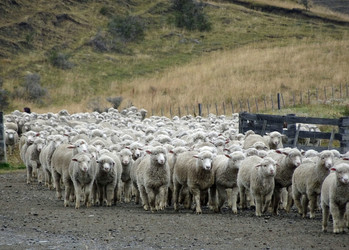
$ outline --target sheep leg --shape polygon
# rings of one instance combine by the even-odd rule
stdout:
[[[94,181],[91,182],[91,183],[86,186],[85,187],[85,203],[86,207],[91,207],[91,198],[93,185]]]
[[[263,208],[262,213],[266,213],[268,210],[269,206],[270,206],[273,194],[273,192],[271,192],[265,196],[264,199],[263,204],[264,204]]]
[[[327,232],[327,228],[329,217],[329,208],[326,204],[322,203],[321,205],[322,209],[322,230],[323,232]]]
[[[238,210],[237,209],[237,202],[238,194],[239,192],[238,187],[233,187],[232,190],[231,198],[232,204],[232,210],[233,214],[237,214]],[[228,197],[228,204],[229,202],[229,195]]]
[[[278,209],[280,201],[281,193],[281,189],[279,188],[274,188],[273,197],[273,213],[274,215],[278,215]]]
[[[256,216],[260,217],[262,214],[262,199],[261,195],[253,194],[252,196],[255,200],[255,212]]]
[[[200,189],[196,187],[192,188],[191,192],[193,195],[195,200],[196,206],[196,214],[202,214],[201,205],[200,193]]]
[[[297,208],[299,214],[302,214],[302,206],[301,202],[302,194],[299,192],[295,190],[295,188],[292,189],[293,199],[295,204]]]
[[[156,210],[155,207],[156,200],[155,199],[155,194],[154,189],[148,187],[144,190],[146,190],[146,195],[147,195],[150,208],[151,212],[154,212]]]
[[[64,202],[64,206],[67,207],[69,206],[69,198],[71,193],[72,187],[71,183],[67,182],[66,184],[65,182],[65,191]]]
[[[305,218],[307,214],[307,212],[309,201],[308,197],[305,195],[303,195],[302,200],[302,205],[301,203],[302,209],[302,217]]]
[[[166,185],[159,187],[159,196],[158,194],[160,202],[159,206],[159,210],[164,210],[166,205],[167,199],[167,193],[168,189],[167,185]]]
[[[125,182],[124,185],[124,199],[125,203],[129,203],[131,199],[131,180],[129,180]]]
[[[80,184],[75,181],[73,181],[75,193],[75,208],[77,209],[81,208],[80,207],[81,198],[80,200],[82,189],[80,185]]]
[[[61,175],[55,171],[52,172],[52,176],[56,189],[56,195],[59,200],[62,198],[61,189],[60,180],[61,182]]]
[[[234,193],[233,189],[229,188],[227,190],[226,188],[227,198],[228,206],[229,208],[233,208],[233,202],[234,204],[233,198],[233,194],[234,196],[233,191]]]
[[[220,186],[217,187],[218,195],[218,211],[220,211],[227,197],[227,193],[224,187]]]
[[[174,210],[177,211],[179,210],[179,194],[181,186],[177,181],[174,181],[173,190],[173,198]]]
[[[240,199],[240,208],[242,209],[246,209],[247,205],[246,207],[246,188],[242,185],[237,186],[239,187]]]
[[[317,203],[317,195],[315,194],[309,194],[308,197],[309,197],[310,207],[310,218],[315,218],[315,209],[317,206],[316,201]]]
[[[217,207],[217,191],[218,191],[220,187],[218,187],[215,185],[214,185],[210,187],[209,192],[209,207],[211,211],[218,212],[220,211],[220,207],[218,205]],[[218,195],[219,198],[221,196],[219,195]],[[224,192],[225,194],[225,189]]]
[[[31,166],[27,165],[27,184],[30,184],[32,179],[32,172],[33,170]]]
[[[106,185],[106,193],[105,191],[106,197],[106,206],[111,206],[112,204],[112,200],[114,196],[114,188],[115,190],[113,183]]]
[[[286,208],[286,212],[289,213],[291,209],[291,206],[292,208],[294,201],[293,203],[292,192],[292,187],[291,185],[288,189],[287,204]]]
[[[138,204],[139,204],[139,196],[140,196],[138,188],[136,184],[134,183],[133,182],[133,186],[135,198],[135,203]]]
[[[149,203],[147,194],[144,186],[143,185],[139,187],[140,192],[140,196],[142,200],[144,210],[148,211],[149,209]]]
[[[341,209],[335,202],[331,201],[330,202],[330,210],[333,220],[333,233],[343,233],[344,231],[344,217],[345,207],[344,205],[344,209]]]

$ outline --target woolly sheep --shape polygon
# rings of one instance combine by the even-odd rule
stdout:
[[[298,212],[305,218],[307,213],[308,204],[310,201],[310,218],[315,218],[315,210],[317,202],[317,196],[320,195],[322,183],[326,177],[329,173],[331,167],[333,167],[333,163],[334,157],[332,152],[328,150],[325,150],[320,153],[318,158],[316,162],[310,161],[305,162],[300,165],[294,172],[292,179],[292,194],[295,204],[298,208]]]
[[[322,221],[322,229],[325,233],[327,230],[327,225],[329,218],[329,212],[331,213],[333,220],[333,233],[340,233],[344,232],[345,225],[345,221],[344,219],[347,206],[349,202],[349,164],[342,163],[330,169],[333,171],[325,179],[322,185],[321,192]]]
[[[237,183],[239,188],[240,194],[240,201],[243,209],[246,207],[246,203],[245,196],[247,191],[249,191],[256,205],[256,216],[260,216],[267,211],[271,201],[275,183],[274,179],[276,172],[276,166],[277,162],[270,157],[261,158],[257,156],[251,156],[242,161],[237,177]]]
[[[272,206],[274,215],[278,214],[278,208],[280,201],[281,192],[282,188],[289,188],[292,184],[292,177],[294,172],[296,168],[300,166],[302,162],[302,157],[301,153],[298,149],[294,148],[292,149],[287,149],[272,151],[269,152],[268,156],[272,158],[277,161],[277,167],[275,179],[275,185],[273,197],[273,202]],[[288,207],[287,211],[289,211],[291,202],[291,197],[289,197],[288,202]]]
[[[30,184],[33,172],[37,171],[37,175],[38,181],[40,184],[42,182],[41,165],[39,158],[40,153],[43,147],[45,142],[43,138],[38,137],[34,140],[33,144],[28,147],[25,154],[25,163],[27,171],[27,184]]]
[[[214,183],[214,171],[212,171],[212,162],[215,156],[215,155],[208,151],[203,151],[199,153],[197,152],[186,152],[178,155],[177,160],[174,167],[173,182],[174,186],[174,207],[175,211],[179,211],[179,206],[178,202],[179,194],[181,187],[185,188],[188,187],[191,195],[193,195],[196,205],[196,214],[202,214],[201,204],[200,204],[202,194],[208,190]]]
[[[167,198],[166,196],[170,181],[170,171],[169,166],[167,160],[167,152],[165,148],[161,146],[159,146],[149,150],[145,151],[150,155],[144,157],[142,161],[140,162],[136,173],[137,179],[137,183],[140,194],[143,204],[144,209],[146,210],[150,209],[153,213],[156,210],[164,210]]]
[[[126,203],[130,202],[131,198],[131,186],[132,184],[130,174],[131,169],[133,164],[132,153],[129,149],[125,148],[124,147],[118,154],[120,161],[122,165],[122,170],[121,179],[124,184],[124,200]]]
[[[9,155],[12,155],[13,151],[13,149],[16,145],[17,144],[19,139],[18,134],[15,130],[11,129],[6,129],[5,132],[5,142],[6,146],[9,150]]]
[[[52,176],[55,188],[56,188],[56,195],[58,199],[62,199],[61,188],[61,178],[68,175],[68,171],[69,165],[73,156],[77,154],[77,153],[88,152],[88,149],[87,144],[85,140],[79,139],[81,140],[78,140],[72,144],[62,144],[59,146],[57,148],[54,152],[51,159]]]
[[[122,171],[121,163],[118,157],[113,157],[110,153],[106,152],[99,157],[96,162],[98,171],[96,177],[96,191],[95,189],[96,194],[95,203],[96,205],[103,204],[107,206],[111,206],[114,199],[115,193],[115,189],[118,193],[118,188],[121,183],[121,169]]]
[[[211,198],[215,204],[216,202],[214,189],[217,188],[218,198],[218,206],[215,206],[213,210],[219,211],[223,205],[227,195],[226,189],[231,188],[232,190],[232,210],[235,215],[237,212],[237,201],[238,191],[237,180],[237,176],[241,163],[245,159],[245,155],[242,152],[238,151],[230,154],[222,155],[218,155],[213,162],[213,170],[215,174],[215,183],[213,187],[211,187],[212,192],[211,193]]]
[[[92,188],[97,174],[97,168],[95,160],[92,155],[88,153],[83,152],[75,155],[72,158],[68,168],[69,176],[64,173],[63,178],[63,182],[65,186],[65,194],[64,205],[65,207],[69,206],[69,199],[72,193],[74,187],[75,199],[75,208],[78,209],[80,208],[81,199],[83,198],[86,207],[90,207],[91,205]],[[84,194],[84,197],[81,195]]]

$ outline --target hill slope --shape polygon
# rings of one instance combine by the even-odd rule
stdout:
[[[4,87],[15,94],[10,109],[18,109],[29,104],[37,110],[54,110],[65,108],[75,111],[82,111],[94,108],[88,105],[91,101],[104,103],[107,96],[124,96],[124,105],[131,103],[150,109],[156,104],[148,102],[161,89],[166,89],[166,82],[161,86],[155,82],[143,91],[137,91],[150,76],[161,77],[173,71],[174,66],[186,65],[193,60],[199,62],[211,55],[215,57],[222,51],[223,55],[229,53],[232,57],[243,50],[251,54],[250,48],[263,51],[267,48],[276,47],[286,51],[297,46],[308,46],[311,51],[315,45],[325,43],[324,48],[317,49],[317,53],[322,54],[331,49],[337,55],[339,47],[348,46],[348,23],[339,17],[306,12],[279,6],[271,6],[262,2],[248,1],[211,1],[201,6],[212,24],[212,29],[206,32],[190,31],[175,27],[175,14],[169,0],[130,0],[117,1],[107,0],[96,1],[88,0],[74,1],[70,0],[58,1],[40,0],[35,2],[26,0],[11,0],[0,4],[0,75],[4,81]],[[136,16],[145,26],[144,38],[139,41],[115,43],[108,35],[108,27],[115,16],[123,17]],[[40,75],[40,85],[50,93],[38,102],[24,99],[19,90],[29,72]],[[181,105],[188,105],[199,100],[207,100],[212,91],[198,93],[195,98],[185,100]],[[161,96],[165,96],[157,105],[167,105],[169,101],[168,90],[163,90]],[[277,80],[276,89],[289,80],[289,74]],[[221,73],[227,79],[236,77],[236,70]],[[343,73],[333,84],[344,83],[349,77]],[[251,62],[246,77],[254,71],[253,57],[247,56]],[[174,89],[169,93],[173,96],[182,91],[173,83]],[[326,58],[321,57],[321,61],[309,61],[309,63],[326,64]],[[217,94],[210,101],[221,100],[227,97]],[[100,43],[108,47],[112,45],[114,49],[99,50]],[[204,65],[190,74],[198,74],[206,69]],[[324,72],[322,85],[330,77]],[[300,83],[309,82],[306,73]],[[346,67],[348,59],[337,63]],[[345,51],[340,50],[339,54],[345,58]],[[215,84],[206,78],[207,84]],[[281,61],[287,64],[287,57]],[[258,69],[268,74],[267,70]],[[241,82],[248,81],[242,77]],[[323,67],[323,71],[330,70]],[[264,85],[268,82],[260,81]]]

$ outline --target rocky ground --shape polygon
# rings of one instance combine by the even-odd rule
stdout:
[[[255,217],[253,210],[244,211],[234,216],[230,210],[224,209],[222,214],[214,214],[205,207],[203,215],[196,215],[188,210],[174,212],[172,206],[164,211],[153,214],[143,210],[140,206],[133,203],[127,204],[119,204],[113,207],[97,207],[76,209],[72,207],[64,208],[63,202],[56,199],[54,192],[36,184],[26,185],[25,180],[25,171],[0,175],[0,249],[116,249],[125,248],[156,249],[163,248],[186,249],[190,248],[197,249],[341,249],[349,249],[349,235],[345,234],[321,233],[321,212],[317,213],[316,219],[302,219],[293,211],[289,214],[282,212],[278,217],[267,214],[260,218]],[[332,221],[329,227],[332,231]]]

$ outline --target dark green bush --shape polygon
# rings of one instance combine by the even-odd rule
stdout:
[[[180,28],[184,28],[188,30],[192,30],[207,31],[211,30],[211,24],[208,19],[207,15],[204,13],[203,9],[202,4],[198,4],[191,0],[172,0],[173,2],[172,7],[175,11],[175,22],[176,26]]]
[[[142,19],[136,16],[128,16],[124,17],[118,16],[114,16],[108,25],[108,30],[113,37],[113,38],[118,39],[119,39],[123,42],[132,42],[140,40],[144,38],[145,26],[145,25]]]
[[[50,53],[49,57],[50,63],[54,66],[61,69],[69,69],[73,68],[74,64],[69,61],[70,56],[68,54],[54,50]]]
[[[113,105],[113,108],[118,109],[118,108],[120,105],[123,99],[123,97],[122,96],[119,96],[115,97],[107,97],[109,98],[105,99]]]

